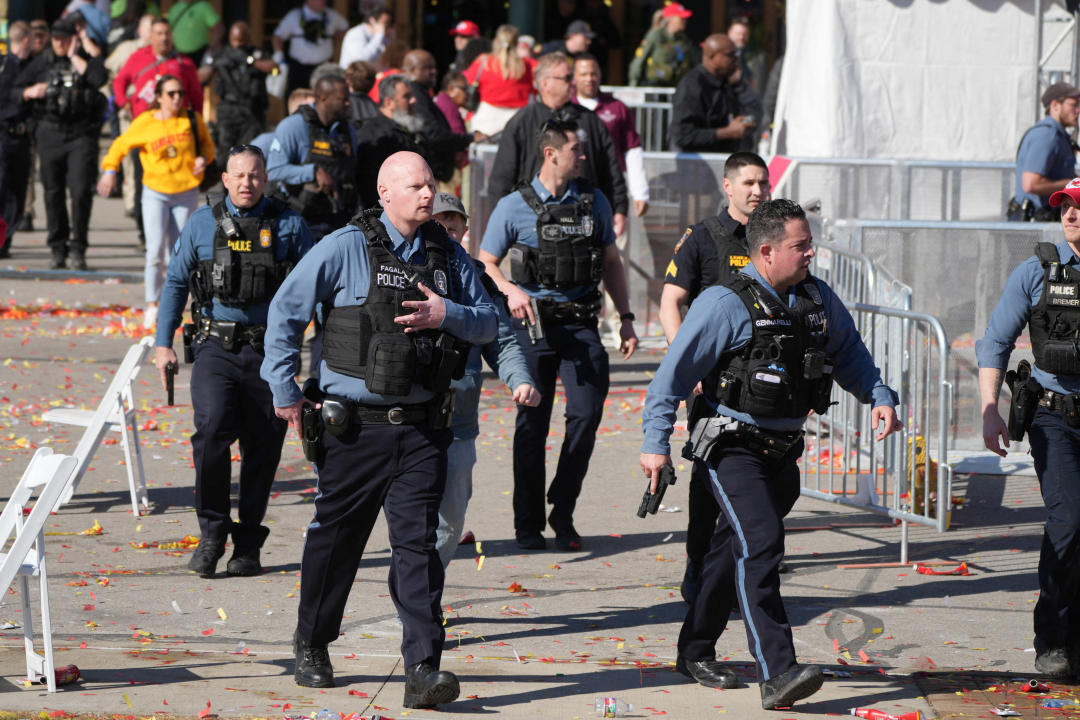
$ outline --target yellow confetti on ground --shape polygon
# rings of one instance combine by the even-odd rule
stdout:
[[[477,557],[477,571],[480,571],[482,568],[485,560],[485,556],[481,555]]]
[[[221,620],[225,621],[227,620],[227,616],[226,611],[223,610],[225,609],[219,607],[217,611],[218,616],[222,619]]]

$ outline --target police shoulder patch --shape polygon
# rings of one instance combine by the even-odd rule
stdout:
[[[434,272],[433,278],[435,286],[435,290],[441,295],[446,295],[448,291],[448,279],[446,273],[440,269],[436,269]]]
[[[684,233],[675,245],[673,250],[673,254],[677,254],[683,245],[686,240],[690,235],[692,231],[692,227],[687,227]]]

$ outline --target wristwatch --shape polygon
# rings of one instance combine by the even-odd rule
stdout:
[[[628,321],[633,322],[637,319],[633,312],[628,312],[620,315],[620,321]]]

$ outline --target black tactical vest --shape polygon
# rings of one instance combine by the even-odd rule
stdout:
[[[402,261],[391,251],[391,241],[379,217],[382,209],[372,209],[361,213],[351,222],[365,234],[370,272],[368,295],[362,305],[324,308],[323,360],[336,372],[364,380],[369,391],[377,394],[404,396],[416,385],[437,393],[449,391],[451,381],[463,377],[471,344],[438,329],[407,334],[393,318],[411,313],[401,302],[426,299],[417,286],[418,281],[445,298],[451,295],[451,277],[449,258],[453,242],[440,225],[430,220],[421,227],[425,253],[424,265],[416,265]]]
[[[288,187],[289,195],[294,201],[289,204],[306,220],[313,223],[326,222],[343,224],[357,210],[356,163],[348,133],[335,139],[321,122],[314,108],[304,104],[299,110],[306,122],[309,136],[308,152],[302,162],[322,167],[332,178],[338,195],[336,199],[317,191],[313,183]]]
[[[796,307],[789,308],[755,280],[743,273],[725,283],[740,297],[749,312],[752,325],[752,338],[746,346],[722,356],[703,384],[707,397],[729,408],[756,416],[793,418],[805,416],[811,409],[820,414],[828,411],[833,372],[832,359],[825,354],[827,336],[825,312],[820,291],[813,277],[809,277],[796,287]]]
[[[227,45],[213,62],[215,72],[214,89],[224,103],[236,106],[244,106],[250,109],[257,117],[264,112],[268,102],[266,89],[265,74],[256,69],[254,65],[256,59],[254,48],[234,48]]]
[[[212,259],[199,262],[191,281],[197,300],[204,303],[211,297],[226,306],[243,306],[259,303],[268,303],[292,267],[292,263],[277,261],[275,257],[275,226],[283,208],[277,201],[269,200],[262,216],[236,217],[229,215],[223,199],[212,207],[216,223]]]
[[[538,247],[534,248],[519,242],[511,246],[509,253],[511,264],[511,279],[517,283],[537,283],[543,287],[561,289],[582,286],[594,286],[602,280],[604,265],[604,249],[593,214],[593,188],[578,180],[579,202],[575,204],[545,205],[529,182],[521,183],[516,189],[538,217],[536,230]]]
[[[718,216],[710,216],[702,222],[713,239],[717,255],[717,280],[715,285],[722,285],[739,273],[749,262],[749,252],[745,241],[738,238],[721,222]]]
[[[1080,271],[1072,267],[1062,265],[1057,247],[1051,243],[1039,243],[1035,251],[1044,269],[1043,292],[1037,305],[1033,308],[1029,322],[1029,330],[1036,366],[1048,373],[1066,375],[1080,375]]]
[[[99,123],[106,101],[98,90],[90,86],[80,74],[76,72],[68,58],[53,56],[49,59],[47,86],[44,101],[44,118],[53,122],[77,125]],[[51,47],[47,52],[52,53]]]

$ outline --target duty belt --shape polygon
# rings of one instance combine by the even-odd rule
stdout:
[[[386,406],[371,406],[357,405],[353,411],[353,419],[361,423],[368,424],[417,425],[426,422],[429,416],[429,408],[426,403],[421,404]]]
[[[601,305],[601,298],[597,292],[575,301],[557,301],[546,298],[537,298],[537,305],[543,320],[568,322],[577,321],[587,321],[597,318]]]
[[[18,122],[16,123],[6,123],[0,126],[0,127],[8,136],[17,137],[25,135],[28,130],[27,122]]]
[[[1066,422],[1070,427],[1080,427],[1080,394],[1071,394],[1067,395],[1044,389],[1038,404],[1048,409],[1059,412],[1063,415]]]
[[[375,425],[399,425],[424,426],[434,429],[443,429],[449,427],[453,411],[453,391],[435,396],[425,403],[393,405],[364,405],[338,396],[326,395],[322,398],[321,416],[326,430],[336,436],[341,436],[352,426]]]
[[[194,340],[201,343],[208,337],[214,337],[219,339],[226,350],[232,350],[245,344],[249,344],[258,351],[262,351],[265,326],[254,326],[250,327],[234,322],[215,321],[204,317],[198,324]]]
[[[1039,400],[1039,405],[1051,410],[1062,410],[1064,407],[1065,399],[1069,396],[1049,390],[1044,390]]]

